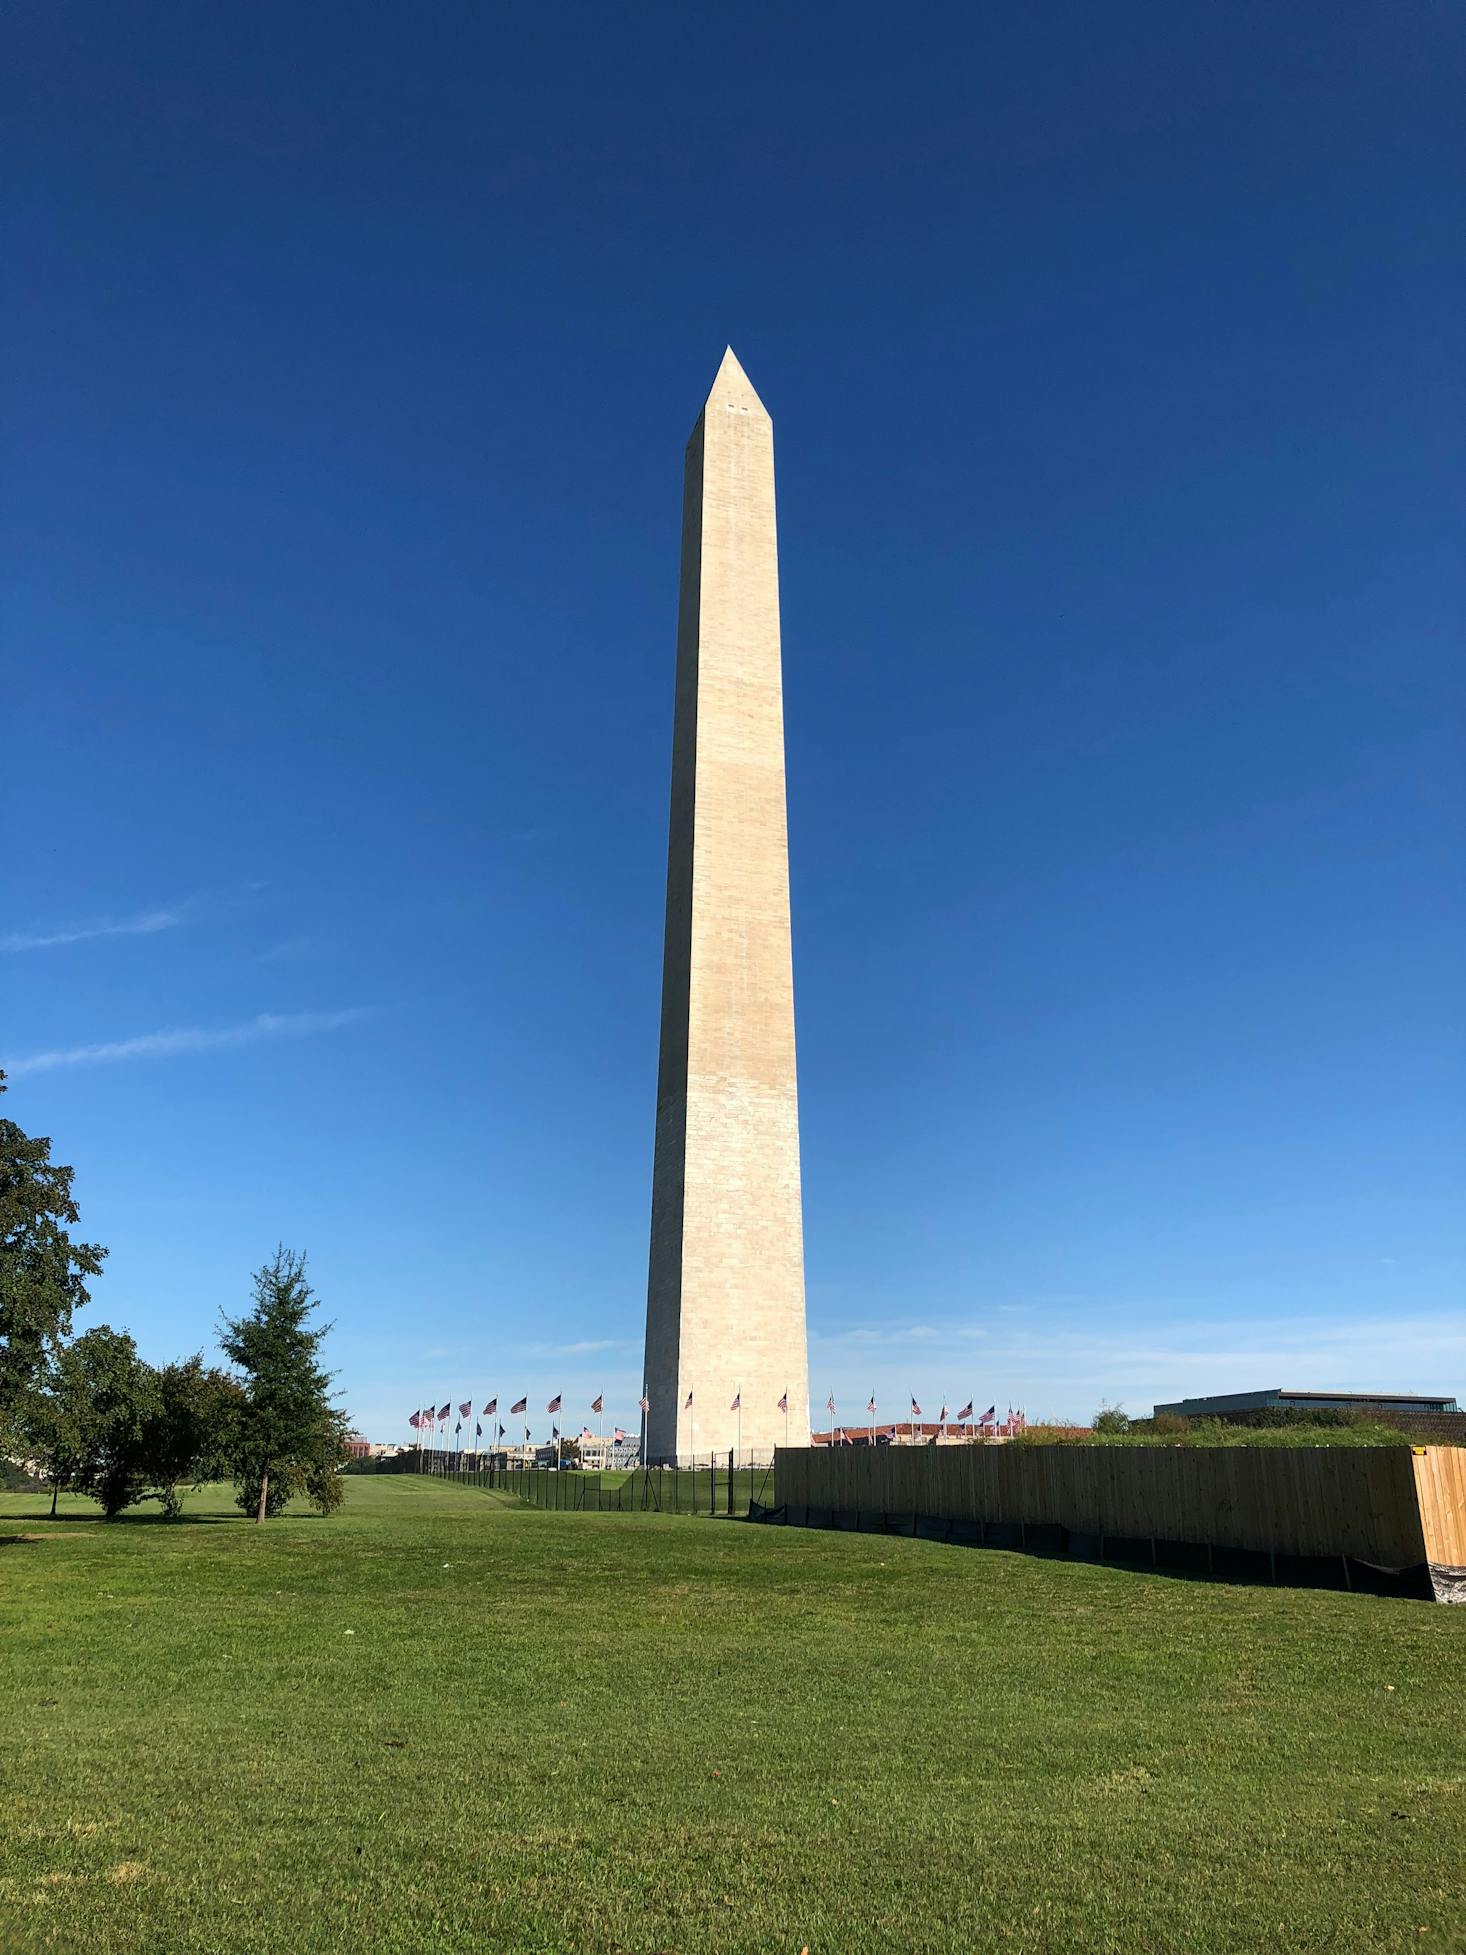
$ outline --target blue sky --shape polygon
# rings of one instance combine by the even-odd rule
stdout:
[[[0,1044],[15,1072],[6,1110],[74,1164],[88,1231],[112,1248],[88,1321],[127,1325],[155,1359],[200,1347],[277,1241],[308,1249],[351,1412],[382,1439],[425,1397],[556,1392],[633,1418],[644,1310],[682,446],[729,340],[776,421],[812,1379],[815,1402],[1025,1402],[1032,1416],[1250,1385],[1466,1388],[1462,453],[1466,22],[1445,5],[886,7],[45,5],[8,12],[4,482],[7,702]]]

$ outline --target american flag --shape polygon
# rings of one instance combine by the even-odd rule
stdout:
[[[599,1414],[603,1411],[603,1394],[600,1394],[593,1400],[590,1408],[594,1413]]]
[[[972,1418],[973,1412],[973,1405],[970,1400],[958,1411],[957,1418],[959,1422],[964,1422]]]
[[[483,1416],[488,1417],[494,1417],[497,1412],[497,1397],[495,1396],[483,1407]]]
[[[741,1409],[741,1391],[736,1394],[730,1406],[730,1411],[736,1412]]]
[[[409,1425],[412,1429],[416,1430],[420,1429],[424,1421],[423,1413],[419,1410],[410,1415],[408,1421]]]
[[[922,1417],[921,1408],[913,1395],[911,1401],[911,1413],[914,1418]]]
[[[693,1403],[693,1392],[689,1388],[683,1408],[684,1411],[691,1410]]]
[[[527,1395],[516,1401],[510,1408],[511,1416],[516,1416],[524,1413],[527,1408]]]
[[[994,1402],[981,1416],[978,1422],[981,1425],[988,1425],[994,1423],[996,1418],[996,1408]]]
[[[460,1404],[458,1409],[461,1418],[467,1418],[472,1412],[472,1400]]]
[[[948,1414],[948,1408],[944,1402],[939,1413],[939,1423],[944,1425],[947,1420]]]
[[[877,1402],[873,1393],[866,1408],[871,1418],[874,1419],[877,1411]]]
[[[436,1417],[438,1421],[446,1421],[452,1409],[451,1402],[447,1402],[437,1412]]]
[[[642,1396],[638,1401],[640,1411],[644,1414],[649,1412],[650,1406],[648,1397]]]
[[[547,1414],[554,1415],[560,1413],[562,1402],[562,1395],[556,1394],[547,1405]]]
[[[826,1410],[833,1416],[836,1411],[836,1401],[833,1392],[826,1401]]]
[[[628,1437],[627,1433],[617,1426],[613,1432],[613,1444],[617,1444],[624,1443]]]
[[[779,1398],[777,1408],[782,1413],[787,1415],[788,1409],[788,1396],[787,1391]]]

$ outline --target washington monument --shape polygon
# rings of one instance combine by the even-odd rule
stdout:
[[[646,1338],[647,1458],[655,1460],[732,1449],[767,1457],[777,1443],[808,1444],[809,1412],[791,947],[772,422],[730,347],[688,443],[685,460],[665,941]]]

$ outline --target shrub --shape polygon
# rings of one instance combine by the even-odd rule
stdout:
[[[343,1474],[336,1466],[328,1464],[317,1464],[311,1468],[306,1478],[305,1490],[312,1504],[323,1517],[328,1517],[339,1509],[345,1497]]]
[[[1189,1422],[1182,1416],[1172,1413],[1159,1413],[1146,1423],[1150,1431],[1156,1434],[1170,1438],[1182,1437],[1186,1434]]]
[[[271,1466],[264,1508],[265,1518],[277,1518],[300,1487],[303,1476],[298,1468],[292,1468],[277,1462]],[[237,1483],[236,1503],[242,1511],[252,1518],[259,1513],[262,1475],[258,1469],[242,1471]]]
[[[146,1481],[132,1458],[117,1458],[108,1462],[93,1481],[89,1490],[102,1507],[105,1519],[112,1520],[126,1508],[135,1504],[142,1498]]]

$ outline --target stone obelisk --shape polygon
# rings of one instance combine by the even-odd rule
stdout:
[[[807,1445],[809,1421],[772,429],[770,417],[729,348],[688,444],[685,460],[667,898],[646,1342],[647,1456],[651,1461],[723,1453],[741,1442],[743,1454],[767,1459],[776,1444]]]

